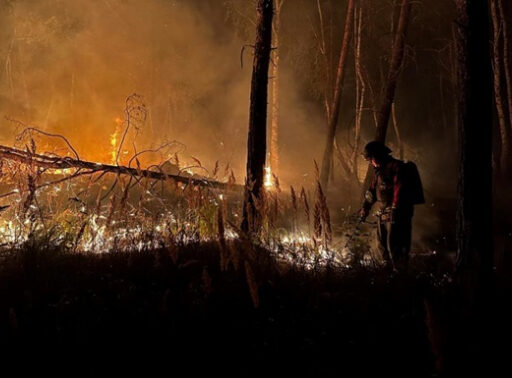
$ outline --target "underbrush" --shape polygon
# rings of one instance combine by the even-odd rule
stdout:
[[[469,328],[459,297],[451,280],[452,262],[440,253],[413,254],[409,270],[398,275],[384,269],[369,247],[371,225],[359,225],[351,214],[331,216],[321,185],[282,192],[277,180],[257,205],[259,231],[249,235],[240,231],[242,196],[236,186],[221,191],[211,187],[134,177],[69,169],[64,173],[8,161],[2,167],[1,184],[10,207],[1,209],[0,231],[0,338],[7,369],[18,375],[37,374],[92,376],[178,374],[220,374],[232,376],[282,375],[287,376],[362,376],[370,374],[415,377],[431,376],[435,371],[454,371],[465,358],[477,355]],[[209,178],[222,180],[217,163]],[[226,167],[224,173],[234,185],[234,174]],[[154,168],[163,171],[170,157]]]
[[[412,376],[429,376],[433,370],[434,357],[430,346],[424,308],[424,295],[428,279],[413,273],[397,277],[383,270],[360,267],[341,270],[328,265],[315,269],[281,262],[263,248],[250,248],[242,241],[231,241],[225,246],[239,256],[237,260],[230,258],[227,267],[223,261],[223,248],[217,242],[201,243],[141,251],[97,254],[72,253],[46,248],[27,248],[11,253],[4,252],[0,269],[0,300],[2,343],[11,356],[20,356],[35,363],[13,365],[17,372],[31,373],[45,371],[60,375],[72,370],[74,375],[154,373],[162,369],[170,374],[182,369],[190,373],[222,373],[235,376],[280,374],[305,376],[331,376],[349,372],[405,374]]]

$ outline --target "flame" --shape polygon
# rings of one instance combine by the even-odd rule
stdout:
[[[74,172],[72,171],[76,169],[74,168],[65,168],[61,169],[50,169],[46,171],[46,173],[56,175],[64,175]]]
[[[114,133],[110,135],[110,141],[111,151],[110,153],[111,163],[114,164],[116,163],[116,159],[118,147],[118,139],[121,129],[122,120],[118,117],[114,119],[116,126]]]
[[[270,166],[268,166],[263,169],[265,169],[264,184],[265,188],[269,189],[273,187],[274,186],[273,177]]]

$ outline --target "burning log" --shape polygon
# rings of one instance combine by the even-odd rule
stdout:
[[[146,178],[158,180],[165,180],[170,179],[187,185],[202,186],[218,189],[241,189],[241,186],[209,179],[198,176],[196,177],[191,176],[189,177],[166,173],[162,171],[154,171],[146,169],[141,169],[125,166],[106,164],[82,160],[75,158],[52,155],[39,154],[10,147],[0,145],[0,158],[18,162],[24,164],[36,166],[47,169],[65,170],[70,169],[77,169],[78,171],[63,179],[71,179],[82,175],[100,172],[103,174],[108,173],[113,173],[119,175],[128,175],[133,177]],[[63,181],[59,179],[56,183]]]

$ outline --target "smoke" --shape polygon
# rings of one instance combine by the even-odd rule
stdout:
[[[246,46],[243,58],[244,66],[240,67],[241,46],[254,43],[255,3],[247,0],[2,0],[0,4],[0,53],[3,58],[0,85],[1,143],[11,144],[18,125],[3,119],[8,117],[66,136],[79,152],[82,158],[111,161],[111,136],[119,130],[119,121],[124,119],[125,99],[134,92],[141,95],[147,110],[147,122],[137,130],[133,129],[124,148],[132,152],[134,140],[137,150],[153,148],[171,140],[178,140],[187,146],[182,159],[196,157],[210,170],[217,160],[232,167],[239,183],[244,180],[252,57],[251,48]],[[437,7],[415,6],[407,37],[408,46],[395,101],[397,121],[406,145],[406,158],[416,161],[428,190],[452,197],[455,179],[453,137],[454,133],[453,90],[450,66],[451,17],[438,18],[452,13],[445,1],[437,1]],[[280,182],[297,185],[312,183],[313,159],[320,163],[326,126],[323,99],[325,72],[323,58],[319,52],[320,28],[316,1],[285,0],[281,14],[279,94],[280,112]],[[364,13],[362,44],[362,58],[368,84],[363,120],[363,142],[370,140],[374,134],[372,109],[377,105],[387,66],[391,39],[390,26],[399,13],[390,1],[377,8],[372,1],[363,1]],[[353,142],[355,95],[354,64],[351,56],[346,72],[339,125],[338,143],[350,153]],[[325,33],[335,67],[340,44],[346,3],[321,0],[325,27],[332,26],[332,33]],[[391,125],[387,138],[395,151],[397,146]],[[144,164],[167,157],[148,155]],[[342,171],[335,158],[335,176],[339,177]]]
[[[248,48],[244,55],[244,68],[240,68],[240,51],[242,46],[253,41],[252,31],[245,35],[226,16],[226,8],[221,1],[107,0],[46,0],[42,1],[15,0],[3,3],[1,19],[3,27],[0,45],[5,67],[0,78],[0,116],[12,118],[67,137],[83,158],[110,161],[110,137],[118,128],[119,119],[124,119],[125,98],[134,92],[143,96],[148,115],[146,122],[125,146],[131,152],[134,139],[138,150],[157,146],[169,140],[178,140],[187,146],[185,157],[195,156],[206,167],[211,169],[217,159],[233,168],[239,182],[243,181],[245,163],[252,55]],[[288,165],[308,165],[310,171],[315,150],[317,130],[309,125],[322,122],[320,113],[305,106],[291,72],[284,67],[281,77],[280,88],[282,95],[282,155],[283,173]],[[16,125],[2,118],[1,143],[12,144]],[[248,17],[255,17],[255,7],[247,7]],[[302,151],[307,145],[312,154],[306,158]],[[313,130],[308,137],[303,132]]]

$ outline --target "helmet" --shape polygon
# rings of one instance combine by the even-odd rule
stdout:
[[[369,159],[373,158],[380,159],[387,156],[388,155],[393,151],[387,147],[384,143],[377,141],[374,141],[367,143],[365,147],[363,153],[364,158],[368,160]]]

